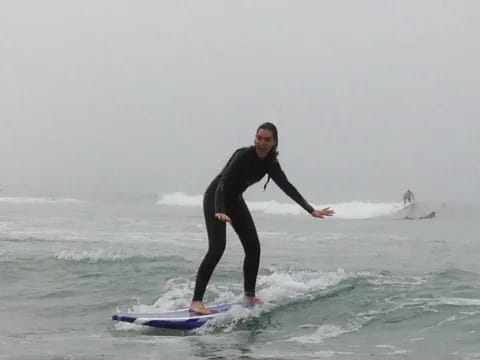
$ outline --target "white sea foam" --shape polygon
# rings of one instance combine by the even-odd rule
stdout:
[[[425,340],[425,338],[423,337],[419,337],[415,338],[411,338],[407,340],[410,342],[420,342]]]
[[[464,298],[445,297],[441,297],[439,300],[440,304],[456,306],[480,306],[480,299]]]
[[[196,332],[207,333],[220,329],[225,332],[231,331],[240,322],[252,317],[258,317],[264,312],[268,312],[279,306],[317,296],[320,290],[324,290],[339,283],[343,280],[352,276],[339,269],[338,271],[329,273],[298,271],[293,270],[287,271],[276,271],[271,274],[259,276],[258,283],[259,290],[257,295],[264,301],[263,305],[249,309],[239,306],[235,306],[227,312],[219,316]],[[167,282],[162,294],[153,305],[137,304],[126,312],[149,313],[168,311],[186,308],[190,303],[194,285],[193,281],[180,278],[174,278]],[[243,299],[241,284],[223,284],[213,283],[208,286],[208,297],[213,300],[209,301],[210,304],[238,303]],[[142,328],[122,325],[118,330],[129,330]],[[118,313],[126,309],[117,309]]]
[[[453,306],[480,306],[480,299],[474,298],[468,298],[446,297],[441,297],[437,298],[416,298],[412,299],[413,302],[421,304],[426,304],[430,306],[448,305]]]
[[[349,202],[326,204],[321,204],[313,205],[317,208],[323,208],[329,206],[335,210],[335,218],[344,219],[365,219],[377,217],[393,215],[406,207],[403,203],[375,203],[367,202],[353,201]],[[272,200],[270,201],[247,201],[249,208],[253,211],[261,212],[274,215],[298,215],[306,212],[294,202],[287,203],[283,203]],[[174,192],[176,193],[165,194],[158,200],[157,205],[183,206],[186,207],[198,207],[202,206],[202,195],[188,195],[182,192]]]
[[[417,276],[403,276],[395,275],[387,274],[389,275],[379,274],[374,274],[375,278],[369,278],[367,282],[375,286],[392,285],[406,285],[410,286],[421,285],[427,281],[427,277]],[[360,272],[359,275],[366,276],[371,276],[371,274],[367,272]]]
[[[174,192],[176,193],[167,194],[163,195],[155,204],[160,205],[184,206],[191,207],[200,207],[202,204],[202,195],[188,195],[182,192]]]
[[[164,290],[164,295],[155,301],[153,308],[158,312],[174,310],[188,307],[190,304],[190,299],[194,285],[193,281],[189,280],[187,281],[182,278],[174,278],[167,281]],[[138,311],[139,309],[135,310]]]
[[[349,328],[343,328],[339,326],[335,325],[331,325],[325,324],[327,325],[322,325],[317,327],[317,329],[314,333],[306,335],[290,338],[285,341],[297,342],[305,344],[314,343],[320,343],[325,340],[337,337],[346,333],[354,332],[359,330],[360,326],[353,326]]]
[[[98,250],[76,252],[74,251],[66,250],[58,252],[55,256],[58,260],[63,260],[79,262],[84,262],[95,263],[101,261],[122,261],[128,258],[123,252],[118,253],[111,250],[103,249],[96,249]]]
[[[297,349],[293,353],[283,349],[277,352],[273,349],[269,349],[263,356],[261,350],[262,349],[256,349],[257,357],[260,359],[310,359],[316,360],[323,359],[329,359],[334,357],[339,354],[342,357],[336,357],[342,359],[350,359],[353,357],[344,357],[347,355],[355,355],[355,353],[346,351],[337,351],[329,350],[313,351],[308,349],[302,352]]]
[[[83,204],[87,202],[79,199],[71,198],[37,197],[0,197],[0,203],[24,204],[59,204],[64,203],[79,204]]]
[[[237,325],[246,319],[254,317],[259,317],[261,313],[265,310],[263,306],[256,307],[252,308],[247,308],[243,306],[239,305],[233,305],[229,310],[225,312],[220,314],[200,328],[196,329],[194,333],[201,334],[209,333],[219,330],[217,329],[222,329],[222,331],[228,333],[232,331]]]
[[[318,351],[310,354],[311,357],[322,359],[325,358],[330,358],[335,356],[336,355],[354,355],[354,353],[352,352],[344,352],[334,351],[330,351],[324,350],[326,351]]]
[[[375,347],[381,349],[386,349],[390,350],[390,351],[383,353],[377,354],[380,355],[389,355],[387,356],[394,355],[405,355],[411,352],[410,350],[402,349],[401,349],[389,344],[380,344],[375,346]]]
[[[259,277],[257,282],[260,288],[258,292],[260,297],[267,302],[272,302],[276,304],[284,304],[304,298],[309,297],[320,291],[336,285],[351,276],[344,272],[342,268],[334,272],[322,273],[311,271],[276,271],[271,274]]]

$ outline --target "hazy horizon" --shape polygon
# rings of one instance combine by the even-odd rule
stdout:
[[[2,79],[0,90],[0,196],[20,194],[75,196],[94,194],[202,193],[236,148],[251,145],[258,124],[272,120],[279,128],[280,161],[288,177],[308,200],[319,203],[358,200],[381,201],[399,200],[403,191],[410,188],[419,200],[479,202],[480,106],[477,100],[480,89],[480,47],[477,36],[480,31],[480,3],[472,1],[445,2],[431,1],[414,2],[354,1],[328,2],[261,1],[146,2],[106,1],[93,2],[29,1],[5,4],[0,15],[0,72]],[[284,199],[274,184],[262,195],[263,180],[246,195],[266,200]]]

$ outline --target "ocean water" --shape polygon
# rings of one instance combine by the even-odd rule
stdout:
[[[189,332],[156,329],[111,321],[111,315],[118,311],[155,312],[186,307],[190,303],[197,268],[206,250],[207,241],[200,203],[202,197],[176,193],[153,199],[107,202],[44,198],[0,197],[0,359],[373,359],[480,359],[480,245],[479,206],[463,204],[418,203],[405,209],[401,203],[381,203],[351,202],[331,205],[337,212],[337,216],[323,220],[311,218],[291,202],[250,202],[263,247],[257,293],[265,303],[253,309],[235,309],[202,328]],[[243,251],[236,236],[229,227],[226,251],[207,289],[205,302],[213,304],[235,301],[241,297]],[[405,216],[416,218],[436,210],[435,219],[405,220]]]

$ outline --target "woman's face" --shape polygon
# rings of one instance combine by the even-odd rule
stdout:
[[[256,134],[254,142],[255,147],[258,158],[264,158],[268,155],[275,145],[274,139],[272,131],[264,129],[259,129]]]

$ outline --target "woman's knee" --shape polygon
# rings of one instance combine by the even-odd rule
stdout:
[[[225,250],[225,244],[219,244],[214,247],[209,248],[207,254],[207,256],[211,258],[211,259],[215,259],[217,261],[221,258]]]

